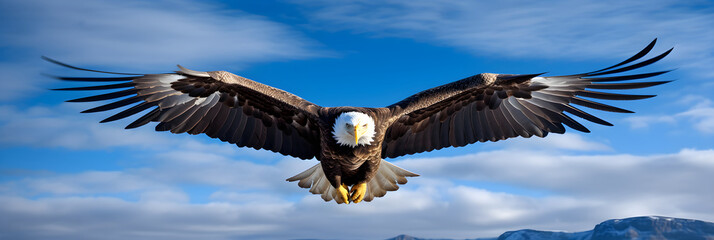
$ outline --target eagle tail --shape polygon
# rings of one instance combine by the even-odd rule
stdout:
[[[398,184],[407,184],[407,177],[415,177],[419,175],[406,170],[384,160],[381,160],[380,166],[376,174],[367,184],[367,188],[365,196],[363,200],[368,202],[372,200],[376,197],[382,197],[389,191],[395,191],[399,189]],[[324,201],[331,201],[337,198],[337,193],[335,189],[329,182],[324,174],[320,163],[286,180],[290,182],[298,181],[298,186],[305,188],[310,188],[310,192],[314,194],[320,194]]]

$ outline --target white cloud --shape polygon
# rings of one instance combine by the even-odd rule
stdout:
[[[33,107],[21,110],[11,106],[4,106],[0,109],[5,117],[0,120],[0,128],[4,134],[0,137],[0,141],[7,146],[18,145],[53,147],[64,147],[74,149],[96,149],[100,148],[132,145],[152,147],[155,143],[162,143],[168,140],[164,136],[141,129],[137,131],[126,131],[117,126],[112,127],[106,124],[99,124],[97,119],[93,116],[85,115],[83,116],[66,104],[57,108],[40,107]]]
[[[608,151],[613,149],[611,147],[604,143],[588,140],[584,138],[582,134],[572,133],[567,133],[563,134],[550,134],[545,138],[539,138],[535,137],[526,139],[527,138],[520,138],[510,139],[504,142],[505,147],[512,149],[529,149],[552,150],[563,150],[586,151]]]
[[[28,78],[35,79],[39,77],[40,68],[36,66],[28,66],[27,64],[2,62],[0,60],[0,72],[4,75],[0,78],[0,82],[4,85],[5,93],[0,94],[0,101],[7,101],[12,100],[18,97],[25,97],[30,93],[34,93],[46,90],[46,89],[34,84],[29,84],[27,80]]]
[[[244,203],[250,204],[276,202],[283,202],[284,200],[280,198],[276,198],[275,194],[263,193],[245,192],[223,191],[217,191],[208,196],[212,201],[226,203],[235,203],[239,204]]]
[[[109,147],[131,146],[141,148],[158,149],[173,146],[185,146],[180,137],[170,138],[170,134],[154,133],[150,126],[129,131],[123,129],[123,125],[115,123],[107,124],[99,124],[100,116],[94,115],[84,115],[78,114],[77,106],[69,104],[64,104],[57,107],[47,107],[37,106],[26,109],[17,109],[17,107],[5,105],[0,106],[0,129],[4,134],[0,136],[0,142],[7,146],[59,147],[74,149],[99,149]],[[197,144],[189,141],[185,145],[190,147]],[[104,116],[111,116],[105,113]]]
[[[495,182],[532,189],[537,189],[570,196],[609,197],[614,199],[641,196],[655,196],[678,193],[714,199],[714,195],[697,193],[699,189],[707,188],[706,184],[714,180],[710,174],[714,169],[714,151],[710,150],[699,151],[693,150],[684,150],[675,154],[643,156],[625,155],[571,155],[548,152],[502,150],[455,157],[404,160],[399,165],[422,175],[447,179],[455,178],[479,182]]]
[[[194,152],[184,151],[173,151],[170,153],[158,154],[154,158],[157,163],[157,167],[152,169],[141,169],[136,174],[147,176],[162,182],[174,182],[220,186],[228,189],[239,190],[282,191],[294,192],[296,184],[285,182],[286,179],[308,168],[317,163],[316,161],[303,161],[287,157],[275,163],[267,161],[256,161],[264,163],[256,163],[249,161],[234,159],[238,157],[244,159],[257,159],[243,154],[229,158],[229,156],[213,154],[207,151]]]
[[[43,106],[35,106],[24,109],[9,105],[0,105],[0,131],[4,133],[0,137],[0,143],[6,146],[57,147],[79,150],[115,149],[119,147],[129,147],[136,151],[145,150],[163,152],[170,151],[199,151],[227,156],[242,155],[260,158],[274,158],[281,155],[264,150],[257,151],[239,147],[213,139],[204,142],[200,138],[209,139],[203,135],[195,136],[184,134],[172,134],[168,132],[158,132],[154,130],[155,123],[151,123],[136,129],[127,130],[123,128],[143,113],[115,122],[100,124],[100,120],[117,112],[107,112],[91,114],[79,114],[81,110],[87,109],[89,104],[82,104],[66,103],[58,106],[47,107]]]
[[[650,116],[644,115],[646,116],[638,116],[628,117],[624,119],[627,123],[629,123],[631,128],[635,129],[639,129],[648,128],[652,124],[664,123],[673,124],[677,123],[675,117],[667,115],[667,116],[662,115],[658,116]]]
[[[254,218],[258,221],[245,221],[251,217],[260,216],[260,212],[272,207],[278,209],[279,205],[250,206],[252,207],[226,204],[214,204],[192,205],[182,203],[158,202],[127,202],[116,198],[102,197],[95,198],[89,197],[83,198],[73,197],[32,200],[2,197],[4,205],[0,211],[4,212],[3,219],[3,235],[13,239],[34,239],[38,238],[71,239],[189,239],[201,238],[218,239],[227,239],[231,236],[243,236],[277,229],[273,225],[264,223],[261,219],[272,219],[268,216]]]
[[[690,11],[697,7],[696,2],[690,5],[677,1],[666,0],[642,2],[622,1],[497,1],[430,1],[426,0],[410,1],[393,0],[376,2],[355,0],[337,1],[316,0],[298,3],[308,7],[307,13],[318,25],[331,30],[346,30],[381,37],[400,37],[457,47],[481,55],[542,59],[555,58],[601,58],[618,59],[629,56],[657,36],[663,44],[657,49],[665,49],[676,45],[677,49],[670,59],[677,59],[679,68],[691,70],[690,74],[710,77],[714,75],[709,66],[714,64],[713,47],[709,43],[714,42],[714,17],[706,11]]]
[[[683,96],[682,100],[676,102],[672,107],[680,108],[687,105],[688,109],[681,112],[665,115],[652,115],[636,116],[625,118],[625,121],[629,123],[632,128],[646,128],[652,125],[660,123],[676,124],[682,122],[690,123],[681,125],[692,127],[697,133],[710,134],[714,134],[714,105],[710,99],[706,97],[695,95]]]
[[[143,192],[140,196],[140,202],[154,202],[160,205],[168,203],[187,203],[189,200],[189,196],[185,193],[181,191],[171,190],[160,190],[156,191],[149,191]]]
[[[687,118],[694,124],[694,128],[701,132],[710,134],[714,134],[714,106],[708,106],[704,107],[696,107],[684,112],[677,114],[679,116]]]
[[[54,177],[31,179],[26,179],[22,181],[24,186],[21,190],[15,189],[17,191],[30,191],[36,194],[83,194],[106,193],[131,192],[132,191],[152,189],[162,187],[162,183],[147,181],[144,176],[139,176],[119,171],[88,171],[77,174],[67,175],[62,175]]]

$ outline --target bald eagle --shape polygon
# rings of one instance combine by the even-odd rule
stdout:
[[[626,82],[620,81],[650,78],[669,72],[663,71],[625,75],[621,74],[656,62],[668,55],[672,49],[649,59],[638,61],[650,52],[656,42],[656,38],[638,54],[616,65],[595,71],[573,75],[553,76],[482,73],[420,92],[401,101],[383,108],[347,107],[321,107],[288,92],[224,71],[201,72],[187,69],[179,65],[179,72],[160,74],[137,74],[108,72],[75,67],[47,58],[50,62],[78,70],[115,75],[111,77],[55,77],[64,81],[103,82],[108,84],[55,89],[60,90],[100,90],[117,89],[113,92],[71,100],[67,102],[89,102],[119,99],[84,111],[82,113],[101,112],[134,104],[100,122],[109,122],[124,118],[149,110],[127,126],[127,130],[158,121],[155,130],[176,133],[202,134],[243,147],[267,150],[302,159],[318,159],[318,164],[288,179],[329,201],[334,200],[338,203],[357,203],[384,196],[389,191],[394,191],[410,177],[419,176],[387,162],[384,158],[391,158],[449,147],[458,147],[477,142],[496,141],[518,137],[545,136],[549,133],[565,133],[565,126],[583,132],[590,132],[587,128],[565,113],[599,124],[611,126],[611,124],[576,107],[580,106],[605,111],[627,113],[631,111],[587,99],[632,100],[649,98],[655,95],[641,95],[621,94],[597,91],[603,89],[612,90],[645,88],[666,83],[670,81]]]

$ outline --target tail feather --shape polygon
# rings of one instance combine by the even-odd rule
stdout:
[[[285,180],[291,182],[299,180],[298,185],[299,187],[304,188],[308,188],[312,185],[313,179],[316,179],[321,173],[322,175],[322,168],[320,164],[318,164],[314,166],[290,178],[289,178]]]
[[[377,173],[373,179],[367,184],[367,193],[365,196],[364,201],[370,201],[377,197],[383,197],[389,191],[395,191],[399,189],[398,184],[403,184],[407,183],[406,177],[415,177],[419,175],[406,170],[399,167],[387,161],[382,160],[379,168]]]
[[[395,191],[399,189],[398,184],[403,184],[407,183],[406,177],[415,177],[419,175],[403,169],[395,165],[384,160],[381,160],[380,166],[375,177],[370,180],[367,184],[367,191],[363,200],[368,202],[373,200],[376,197],[382,197],[389,191]],[[336,199],[336,190],[329,182],[324,174],[320,163],[286,180],[290,182],[298,181],[298,185],[302,188],[310,188],[309,192],[316,194],[320,194],[322,199],[327,202]]]

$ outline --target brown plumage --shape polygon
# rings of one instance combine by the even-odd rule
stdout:
[[[651,97],[655,95],[632,95],[594,91],[589,89],[638,89],[662,84],[668,81],[618,83],[622,81],[648,78],[669,72],[663,71],[649,73],[613,76],[615,74],[644,67],[665,57],[672,49],[650,59],[624,66],[642,58],[653,48],[656,39],[633,57],[611,67],[587,73],[563,76],[542,77],[538,74],[521,75],[484,73],[420,92],[386,108],[322,107],[289,93],[224,71],[200,72],[183,68],[175,73],[142,75],[106,72],[74,67],[46,58],[50,62],[79,70],[131,76],[102,78],[57,77],[62,80],[85,82],[119,82],[106,85],[65,88],[55,90],[96,90],[119,89],[115,92],[71,100],[69,102],[85,102],[122,99],[84,111],[89,112],[107,111],[135,104],[101,121],[107,122],[125,118],[149,109],[148,113],[140,116],[125,128],[134,128],[157,121],[156,130],[177,133],[202,134],[243,147],[268,150],[302,159],[316,158],[320,164],[288,180],[299,181],[299,186],[308,188],[328,201],[336,198],[335,188],[343,184],[350,186],[365,183],[368,189],[364,200],[368,201],[397,189],[397,185],[406,183],[406,177],[418,176],[382,160],[451,146],[458,147],[477,142],[496,141],[516,137],[545,136],[549,133],[565,133],[565,125],[578,131],[589,132],[587,128],[565,113],[602,125],[611,124],[580,109],[574,105],[612,112],[631,112],[627,110],[585,99],[633,100]],[[368,145],[346,146],[338,144],[332,132],[337,117],[346,112],[366,113],[375,123],[373,141]]]

